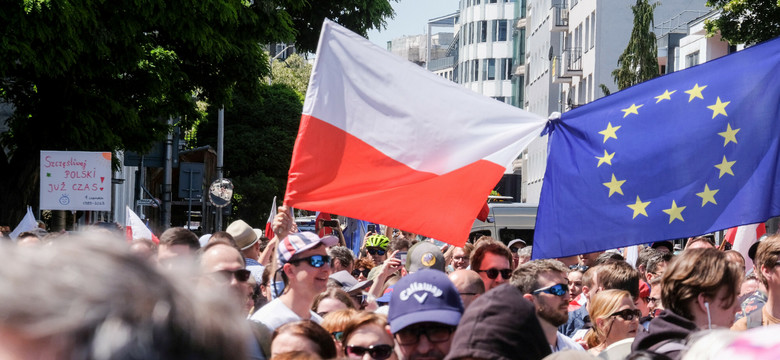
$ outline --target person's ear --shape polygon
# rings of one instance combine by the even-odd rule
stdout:
[[[705,295],[701,293],[697,295],[696,300],[696,305],[700,310],[701,312],[706,313],[710,305],[709,303],[709,299],[707,299],[706,295]]]
[[[391,331],[390,325],[385,325],[385,330],[392,338],[393,336],[393,335]]]
[[[534,298],[532,294],[524,294],[523,297],[528,300],[535,303],[534,300]]]
[[[289,263],[285,263],[282,268],[284,273],[288,275],[289,278],[292,274],[292,265]]]

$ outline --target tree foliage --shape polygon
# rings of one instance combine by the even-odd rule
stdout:
[[[12,104],[15,113],[7,120],[9,130],[0,136],[0,174],[0,188],[17,190],[0,192],[0,224],[11,224],[20,220],[27,204],[37,206],[38,158],[40,149],[93,151],[146,150],[169,131],[166,120],[171,117],[182,118],[184,127],[199,117],[196,101],[204,101],[210,104],[228,103],[236,86],[240,83],[250,93],[259,94],[258,80],[269,73],[269,61],[262,44],[273,42],[296,42],[302,50],[314,49],[322,20],[326,16],[362,34],[384,25],[384,18],[394,14],[388,0],[331,0],[314,2],[302,0],[206,0],[174,2],[159,0],[1,0],[0,22],[3,26],[0,42],[0,101]]]
[[[731,44],[746,44],[751,45],[780,36],[780,1],[774,0],[709,0],[706,5],[720,11],[719,17],[705,21],[705,29],[710,36],[718,33]]]
[[[264,224],[274,196],[283,197],[294,142],[296,137],[301,114],[302,103],[299,94],[285,84],[275,84],[270,86],[263,84],[259,96],[248,92],[236,91],[231,106],[225,109],[224,160],[225,176],[231,179],[239,196],[235,198],[233,217],[242,219],[256,226]],[[217,108],[211,107],[207,118],[198,125],[198,145],[215,144],[217,132]]]
[[[305,96],[313,66],[305,59],[296,53],[281,61],[273,60],[271,67],[271,79],[273,84],[283,84],[287,85],[300,94],[302,98]]]
[[[657,49],[656,36],[651,30],[654,24],[653,13],[654,8],[658,5],[657,3],[651,4],[646,0],[637,0],[636,4],[632,6],[632,10],[634,17],[634,23],[629,42],[625,50],[618,58],[618,68],[612,72],[613,77],[619,89],[621,90],[650,79],[659,76],[657,57]]]

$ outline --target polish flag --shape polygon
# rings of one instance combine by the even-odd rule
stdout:
[[[317,210],[370,221],[417,233],[456,245],[464,245],[470,228],[492,189],[516,157],[543,129],[546,119],[473,92],[393,54],[327,19],[323,25],[289,172],[285,204],[308,210]]]
[[[273,220],[277,213],[276,198],[276,196],[275,196],[272,203],[272,207],[266,224],[264,233],[265,237],[269,239],[273,239],[274,235],[274,233],[272,227]]]
[[[753,268],[753,263],[748,254],[750,247],[762,236],[767,233],[766,232],[765,222],[756,224],[745,225],[728,229],[725,235],[725,240],[733,245],[731,249],[738,251],[744,256],[746,264],[746,270],[749,270]]]
[[[127,205],[126,208],[126,219],[125,223],[126,229],[126,237],[128,242],[138,239],[145,239],[153,241],[155,244],[159,244],[159,240],[150,230],[144,223],[136,213],[131,210]]]

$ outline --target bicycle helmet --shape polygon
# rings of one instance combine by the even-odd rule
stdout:
[[[389,240],[386,236],[378,234],[376,234],[369,237],[368,238],[366,242],[366,247],[375,247],[380,248],[383,250],[387,250],[389,245]]]

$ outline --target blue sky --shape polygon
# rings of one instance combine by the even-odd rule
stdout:
[[[396,14],[394,19],[387,19],[387,28],[380,32],[375,30],[368,32],[368,39],[375,44],[385,48],[387,41],[407,35],[417,35],[425,33],[427,28],[426,24],[429,19],[453,13],[458,10],[459,0],[401,0],[397,2],[390,1]],[[434,27],[433,34],[438,31]]]

